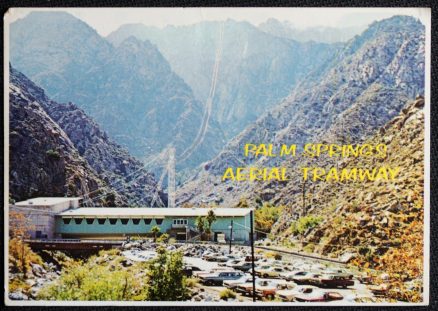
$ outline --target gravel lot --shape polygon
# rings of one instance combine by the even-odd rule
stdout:
[[[209,251],[213,251],[219,254],[228,255],[228,246],[221,246],[214,244],[201,245],[185,244],[167,246],[170,249],[179,249],[183,251],[184,255],[184,261],[187,265],[196,267],[204,271],[210,271],[221,266],[218,262],[208,261],[201,258],[203,254]],[[337,269],[341,268],[348,272],[345,266],[334,263],[329,263],[322,260],[305,258],[294,255],[284,254],[281,259],[275,262],[275,264],[288,265],[299,265],[313,267],[318,267],[323,271],[326,269]],[[154,250],[156,246],[153,243],[136,245],[133,242],[129,249],[123,251],[124,256],[133,261],[148,261],[156,255]],[[344,297],[343,301],[352,302],[354,297],[368,297],[372,299],[373,295],[366,285],[355,279],[354,285],[345,289],[341,288],[332,288],[328,290],[331,292],[336,292],[340,294]],[[219,293],[227,288],[223,286],[208,286],[198,283],[196,286],[196,296],[192,301],[220,301],[219,297]],[[250,248],[245,246],[233,246],[232,255],[239,256],[244,256],[250,254]],[[240,301],[245,302],[252,301],[252,297],[244,296],[240,293],[236,293],[236,298],[231,301]],[[265,256],[267,252],[263,250],[257,255]],[[350,271],[354,274],[357,271]]]

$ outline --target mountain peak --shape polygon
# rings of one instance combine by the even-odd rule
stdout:
[[[49,35],[55,32],[64,32],[70,29],[77,31],[79,30],[83,31],[87,31],[93,34],[97,35],[97,31],[82,20],[67,12],[57,11],[35,11],[30,13],[25,17],[11,24],[11,29],[18,27],[21,24],[28,26],[37,27],[37,29],[45,28],[49,31],[48,35]],[[68,40],[68,37],[64,38]]]

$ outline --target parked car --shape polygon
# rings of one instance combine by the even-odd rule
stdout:
[[[231,259],[226,256],[218,254],[215,255],[211,255],[207,256],[205,260],[213,262],[220,262],[224,263]]]
[[[239,270],[245,272],[247,272],[251,270],[252,268],[252,264],[251,262],[247,262],[241,261],[235,264],[233,264],[229,267],[235,268],[233,269]]]
[[[363,284],[372,284],[372,277],[370,275],[366,274],[362,274],[358,276],[358,280]]]
[[[244,295],[248,295],[252,294],[253,286],[253,284],[251,280],[250,282],[244,283],[237,286],[235,290],[240,293]],[[256,290],[258,286],[267,286],[271,280],[263,279],[257,279],[255,280],[256,286]]]
[[[306,295],[313,293],[316,290],[318,290],[318,288],[314,286],[310,285],[298,285],[293,288],[289,289],[285,289],[277,291],[276,296],[282,300],[287,302],[294,301],[296,296],[305,294]]]
[[[188,277],[189,277],[193,276],[193,272],[198,271],[203,271],[198,267],[194,266],[190,266],[188,265],[183,268],[183,273]]]
[[[232,259],[230,260],[226,261],[228,262],[221,262],[217,265],[221,266],[224,266],[231,267],[231,266],[240,262],[240,260],[236,259]]]
[[[244,261],[249,262],[253,261],[252,260],[252,255],[247,255],[246,257],[245,255]],[[261,256],[257,255],[255,255],[254,258],[255,261],[259,261],[263,259]]]
[[[256,287],[256,296],[259,298],[265,298],[270,299],[270,300],[274,298],[277,290],[277,286],[274,284],[268,284],[270,285]]]
[[[234,289],[238,286],[242,284],[247,283],[252,281],[252,276],[250,275],[246,275],[234,280],[227,280],[223,281],[223,286],[224,286],[229,289]]]
[[[330,275],[323,274],[325,275],[318,275],[313,277],[310,281],[311,284],[314,285],[321,287],[328,287],[332,288],[341,287],[346,288],[349,286],[354,286],[354,281],[345,275],[333,274],[328,274]]]
[[[343,297],[340,293],[336,292],[332,292],[314,291],[314,293],[310,294],[302,294],[295,296],[295,300],[299,302],[327,302],[332,301],[341,300],[344,298]]]
[[[205,252],[202,256],[201,258],[204,260],[210,261],[214,259],[215,257],[222,256],[222,254],[215,253],[211,252]]]
[[[289,270],[284,267],[276,266],[272,266],[267,268],[265,267],[263,267],[255,270],[256,275],[258,275],[265,278],[270,277],[277,277],[277,278],[288,272],[288,271]]]
[[[297,274],[305,271],[296,270],[292,270],[294,271],[287,272],[282,275],[283,279],[290,281],[292,281],[293,277]]]
[[[221,286],[223,285],[223,281],[228,280],[234,280],[238,279],[243,276],[244,276],[243,272],[237,271],[222,271],[224,272],[219,272],[211,274],[201,275],[200,277],[200,281],[202,284],[209,285],[217,285]]]
[[[323,272],[326,274],[342,274],[346,276],[351,279],[355,278],[354,277],[354,275],[350,272],[346,270],[342,269],[335,269],[331,268],[333,269],[327,269]]]
[[[297,284],[302,285],[311,285],[316,282],[316,278],[320,277],[322,275],[317,273],[302,272],[297,274],[291,279]]]
[[[215,273],[225,271],[232,271],[233,269],[229,267],[218,267],[208,271],[204,270],[200,271],[194,271],[193,274],[194,277],[201,277],[199,276]]]
[[[282,290],[294,288],[297,284],[282,280],[271,280],[268,284],[259,286],[257,287],[256,285],[256,293],[257,297],[262,298],[272,299],[275,297],[276,293],[278,290]]]
[[[383,283],[379,285],[374,285],[368,286],[368,289],[376,296],[386,296],[388,293],[389,289],[389,285],[385,283]]]

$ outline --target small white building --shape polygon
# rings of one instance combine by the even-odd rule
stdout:
[[[32,224],[33,227],[29,231],[30,237],[34,239],[45,238],[54,238],[55,228],[55,215],[67,210],[70,209],[78,208],[79,206],[80,197],[38,197],[19,202],[9,206],[9,211],[14,212],[23,213],[29,220]]]

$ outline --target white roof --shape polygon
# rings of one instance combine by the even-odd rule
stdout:
[[[129,216],[144,217],[152,217],[156,216],[161,217],[169,216],[186,217],[206,216],[211,208],[128,208],[130,207],[120,208],[103,207],[99,208],[82,208],[72,209],[59,213],[60,216],[70,216],[74,217],[83,216],[107,216],[111,217],[118,216],[125,217]],[[249,214],[251,210],[250,208],[214,208],[213,210],[216,216],[225,217],[245,216]]]
[[[38,206],[51,206],[51,205],[80,200],[81,199],[83,199],[79,197],[37,197],[39,198],[34,198],[19,202],[14,203],[13,205],[20,206],[33,206],[31,205]]]

